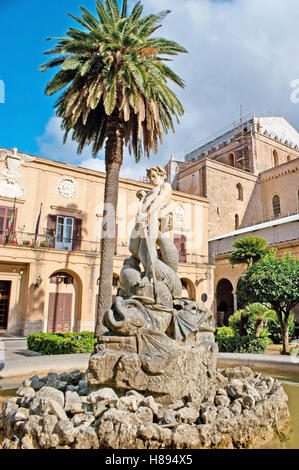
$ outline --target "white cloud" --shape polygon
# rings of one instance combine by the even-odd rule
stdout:
[[[93,158],[92,153],[90,148],[86,148],[81,155],[77,155],[77,144],[69,138],[65,144],[63,144],[63,132],[61,129],[61,119],[53,115],[49,121],[42,136],[36,138],[39,146],[39,154],[47,158],[72,164],[77,165],[81,167],[98,171],[105,171],[104,149],[98,158]],[[123,178],[129,178],[138,180],[146,174],[146,168],[158,164],[163,164],[160,159],[159,155],[152,155],[150,161],[146,158],[144,158],[137,164],[125,148],[124,155],[124,162],[120,174]]]
[[[150,165],[166,163],[173,152],[177,159],[183,159],[185,150],[203,138],[239,118],[241,103],[245,114],[255,111],[259,115],[267,114],[282,115],[295,126],[299,127],[298,105],[291,102],[291,81],[299,77],[299,31],[297,25],[299,13],[299,0],[235,0],[223,2],[207,0],[163,0],[162,5],[160,0],[145,0],[145,13],[154,12],[169,8],[173,11],[167,16],[159,33],[182,44],[190,52],[174,58],[172,67],[186,82],[185,90],[175,89],[183,104],[185,113],[176,129],[175,135],[171,132],[166,136],[157,156],[152,156],[150,163],[145,158],[137,166],[126,153],[122,172],[122,176],[135,178],[145,174],[145,168]],[[91,158],[91,153],[87,149],[79,159],[76,153],[76,144],[70,141],[62,147],[62,135],[57,118],[52,118],[49,122],[44,135],[38,139],[42,155],[83,165],[98,165],[99,169],[103,164]]]
[[[87,159],[91,157],[91,149],[86,148],[81,155],[77,155],[77,143],[68,138],[66,144],[63,144],[63,140],[64,132],[61,128],[61,119],[55,116],[51,117],[46,126],[43,135],[36,138],[39,148],[39,155],[58,161],[61,161],[72,164],[77,164],[83,159]]]

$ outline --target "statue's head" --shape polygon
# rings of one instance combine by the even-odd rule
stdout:
[[[151,183],[155,186],[162,182],[166,179],[167,174],[163,167],[161,167],[157,165],[153,167],[146,170],[148,178],[150,179]]]

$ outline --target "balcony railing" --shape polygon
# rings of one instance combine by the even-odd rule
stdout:
[[[69,239],[57,240],[56,235],[40,234],[35,238],[35,234],[22,231],[15,231],[11,233],[0,231],[0,246],[17,246],[22,248],[58,250],[72,252],[78,252],[99,255],[101,250],[101,241],[91,241],[83,239]],[[184,256],[180,260],[180,264],[186,264],[201,265],[208,262],[208,258],[197,253],[193,252],[184,252]],[[118,243],[115,255],[121,257],[126,257],[130,256],[128,245],[129,244],[125,242]]]
[[[36,237],[34,233],[30,233],[22,231],[16,231],[9,233],[3,230],[0,234],[0,244],[5,245],[12,245],[29,248],[40,249],[50,249],[66,251],[75,251],[95,253],[100,253],[101,247],[101,242],[84,240],[79,238],[68,238],[58,239],[55,235],[51,235],[47,233],[40,234]]]

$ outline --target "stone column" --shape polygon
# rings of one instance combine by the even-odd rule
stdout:
[[[237,295],[235,291],[233,291],[233,295],[234,307],[234,311],[235,313],[238,309],[237,302]]]

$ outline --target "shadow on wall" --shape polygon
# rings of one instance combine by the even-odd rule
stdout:
[[[257,180],[253,189],[247,204],[242,220],[240,220],[240,228],[246,227],[248,226],[255,225],[262,222],[264,216],[263,212],[262,191],[262,184]]]
[[[24,335],[26,336],[31,333],[36,332],[42,332],[43,330],[44,317],[45,295],[45,291],[42,287],[35,288],[34,283],[32,283],[28,290],[28,298],[30,299],[30,303],[28,307],[28,317],[24,318],[24,322],[23,329]],[[37,317],[39,319],[32,320]]]

